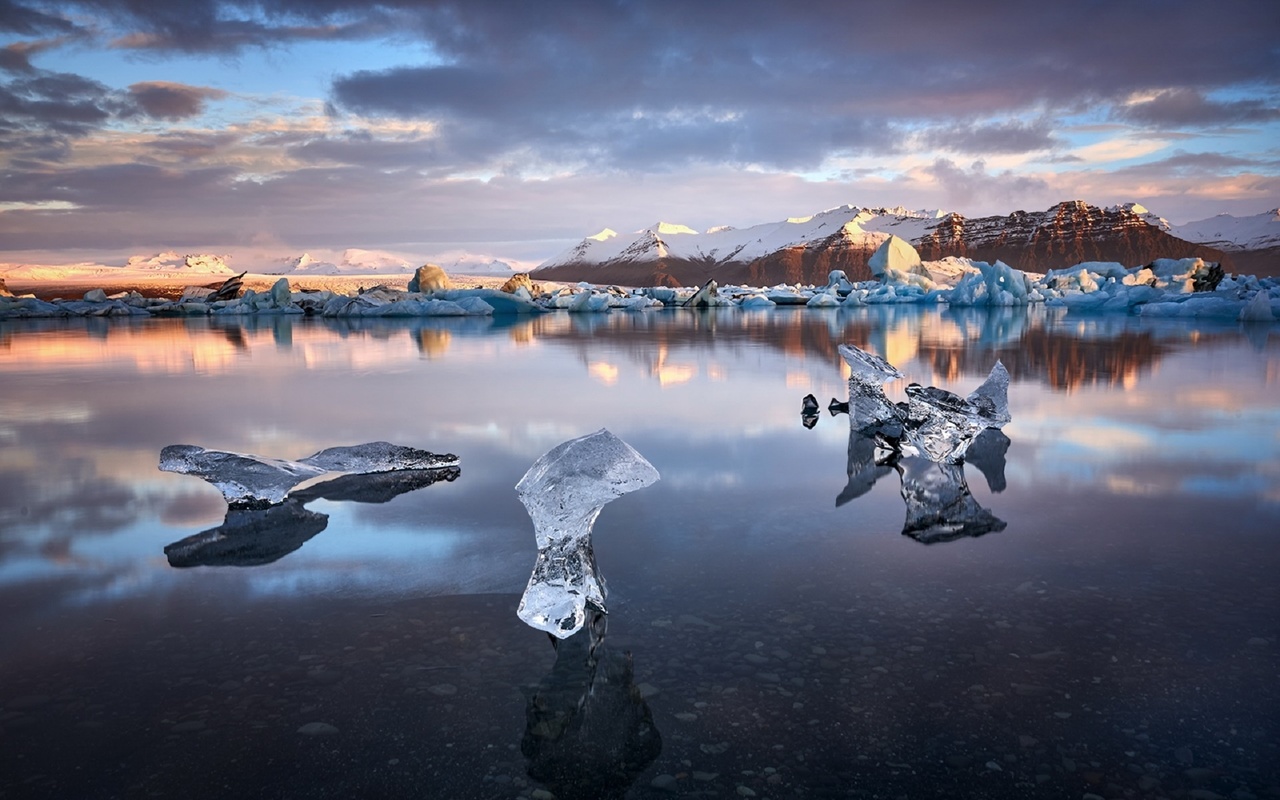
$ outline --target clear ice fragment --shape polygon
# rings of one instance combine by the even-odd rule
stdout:
[[[265,458],[249,454],[209,450],[193,445],[178,444],[167,446],[161,451],[159,469],[163,471],[194,475],[214,485],[232,508],[258,507],[280,503],[294,486],[304,481],[325,473],[327,469],[304,463]]]
[[[974,438],[988,425],[981,409],[958,395],[936,387],[923,387],[914,383],[907,386],[908,410],[904,432],[909,443],[930,460],[951,463],[960,462]]]
[[[460,477],[460,470],[455,467],[436,469],[410,469],[345,475],[308,486],[290,493],[289,498],[304,503],[319,499],[377,504],[388,502],[402,494],[420,489],[440,481],[451,482]]]
[[[590,536],[593,524],[605,504],[625,494],[649,486],[660,478],[656,469],[636,451],[604,428],[592,434],[565,442],[540,456],[516,485],[517,494],[533,521],[539,554],[516,614],[528,624],[562,639],[578,631],[585,624],[587,603],[604,612],[605,589],[596,571]]]
[[[311,465],[328,471],[352,473],[372,473],[399,470],[418,470],[456,467],[460,461],[455,454],[438,454],[416,448],[381,441],[351,446],[332,447],[300,460],[300,463]]]
[[[900,415],[896,406],[889,401],[884,392],[883,385],[886,381],[903,377],[902,373],[882,358],[850,345],[843,344],[838,347],[838,351],[850,368],[848,411],[852,427],[863,430],[888,425],[900,424]]]
[[[999,429],[1012,420],[1008,405],[1008,391],[1010,380],[1009,372],[998,359],[985,381],[965,398],[979,410],[988,427]]]
[[[1005,529],[1006,523],[984,508],[973,498],[964,476],[963,465],[936,462],[920,457],[904,457],[896,463],[902,482],[901,493],[906,505],[906,517],[902,533],[925,544],[949,541],[964,537],[973,537]]]

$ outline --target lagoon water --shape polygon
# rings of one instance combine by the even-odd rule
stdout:
[[[889,306],[852,313],[794,309],[346,322],[296,318],[0,322],[0,798],[289,797],[573,798],[578,797],[1269,797],[1280,789],[1280,326],[1064,315],[1049,309],[958,312]],[[861,496],[851,487],[849,417],[823,414],[812,430],[800,424],[801,397],[846,398],[840,342],[881,354],[914,381],[967,394],[1000,358],[1012,374],[1008,451],[962,469],[974,500],[1005,524],[998,531],[926,544],[904,534],[903,477],[890,468]],[[594,528],[596,560],[609,588],[609,616],[558,647],[514,615],[536,552],[532,526],[512,487],[534,460],[557,443],[605,427],[632,445],[662,473],[659,483],[608,504]],[[409,491],[312,492],[307,504],[265,524],[252,554],[170,565],[165,546],[222,525],[228,511],[218,492],[198,478],[157,471],[160,448],[177,442],[288,459],[377,439],[460,455],[460,475]]]

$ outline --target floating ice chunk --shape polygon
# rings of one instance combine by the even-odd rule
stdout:
[[[775,307],[777,303],[764,294],[757,292],[743,297],[739,302],[740,307],[744,309],[757,308],[770,308]]]
[[[319,468],[323,471],[354,473],[372,473],[396,470],[420,470],[456,467],[460,461],[455,454],[438,454],[415,448],[381,441],[357,445],[328,448],[308,457],[300,459],[299,463]]]
[[[1240,312],[1238,320],[1246,322],[1274,322],[1275,318],[1271,307],[1269,294],[1264,290],[1256,293]]]
[[[836,289],[841,293],[846,294],[854,289],[844,270],[834,269],[829,272],[827,287]]]
[[[851,426],[858,431],[879,426],[900,424],[901,419],[900,411],[887,398],[883,389],[884,382],[902,377],[902,373],[882,358],[850,345],[843,344],[838,347],[838,352],[850,367],[849,390],[850,397],[848,410]]]
[[[587,604],[605,611],[603,582],[597,577],[590,535],[593,524],[605,504],[623,495],[650,485],[659,479],[658,471],[636,451],[605,429],[562,443],[539,458],[516,485],[517,494],[533,521],[539,554],[516,614],[526,623],[562,639],[578,631],[585,622]]]
[[[967,400],[938,387],[924,387],[913,383],[906,388],[908,407],[905,434],[909,442],[930,460],[951,463],[959,462],[974,439],[988,424],[980,408]]]
[[[1000,429],[1012,419],[1008,407],[1008,391],[1010,380],[1009,372],[998,359],[985,381],[965,399],[976,407],[989,427]]]
[[[976,537],[990,532],[1003,530],[1007,524],[980,505],[972,496],[964,477],[962,465],[936,462],[917,457],[905,457],[895,463],[902,480],[901,494],[906,504],[906,516],[902,533],[925,544],[948,541],[964,537]]]
[[[159,468],[163,471],[195,475],[214,485],[223,495],[230,506],[239,508],[261,506],[280,503],[294,486],[308,479],[324,474],[327,470],[321,467],[303,463],[259,457],[255,455],[209,450],[193,445],[178,444],[165,447],[161,452]]]
[[[385,503],[402,494],[426,487],[440,481],[451,482],[457,479],[461,474],[457,466],[431,469],[408,469],[345,475],[308,486],[291,493],[287,499],[307,503],[317,499],[366,503]]]
[[[814,308],[835,308],[840,306],[842,302],[835,287],[828,287],[828,288],[814,295],[806,304],[807,307]]]

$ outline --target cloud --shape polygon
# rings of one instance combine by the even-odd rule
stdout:
[[[1054,135],[1048,121],[1042,119],[1030,123],[1017,120],[980,124],[970,123],[959,123],[925,130],[920,137],[920,143],[925,146],[953,152],[971,154],[1004,153],[1023,153],[1053,149],[1063,143]]]
[[[0,32],[30,36],[49,32],[70,33],[77,27],[68,19],[41,11],[28,3],[13,2],[13,0],[0,0]]]
[[[195,116],[203,112],[206,100],[226,98],[228,92],[208,87],[201,87],[161,81],[133,83],[128,90],[132,99],[144,114],[156,119],[179,120]]]
[[[1258,98],[1229,101],[1211,101],[1199,90],[1187,87],[1162,90],[1133,100],[1116,108],[1116,115],[1125,120],[1151,127],[1218,127],[1235,124],[1262,124],[1280,119],[1280,108],[1273,102]]]
[[[939,184],[953,208],[971,207],[977,200],[989,205],[994,201],[1007,206],[1033,196],[1042,196],[1049,185],[1043,178],[1021,175],[1008,171],[993,174],[986,172],[986,163],[980,160],[973,163],[967,170],[948,159],[939,159],[920,171]]]
[[[1280,125],[1270,98],[1280,97],[1280,21],[1242,0],[1215,5],[1212,26],[1191,2],[1101,4],[1083,13],[1076,6],[979,1],[960,6],[939,0],[870,5],[821,0],[798,6],[755,0],[499,3],[452,0],[254,0],[245,4],[215,0],[0,0],[0,20],[21,38],[0,47],[0,195],[22,205],[0,212],[3,247],[199,245],[270,239],[310,246],[385,248],[484,240],[521,242],[519,258],[537,258],[533,240],[575,238],[605,226],[621,230],[672,217],[695,227],[768,221],[843,203],[946,207],[971,215],[1008,212],[1010,204],[1039,209],[1074,196],[1105,204],[1136,199],[1166,216],[1215,190],[1241,204],[1271,190],[1280,164],[1247,154]],[[36,56],[64,40],[87,45],[76,56],[84,75],[40,69],[53,62]],[[274,87],[270,76],[235,74],[247,62],[276,64],[291,79]],[[1186,42],[1229,57],[1189,58],[1180,46],[1133,47],[1133,41]],[[315,61],[324,41],[367,42],[368,48],[343,47],[344,60]],[[1220,144],[1225,124],[1249,129],[1231,140],[1240,153],[1192,153]],[[297,89],[322,70],[330,70],[326,89]],[[209,54],[224,56],[208,80],[189,77],[210,66]],[[1218,139],[1204,146],[1207,125]]]

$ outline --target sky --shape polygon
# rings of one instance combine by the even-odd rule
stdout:
[[[1252,216],[1280,206],[1280,12],[1258,0],[1205,3],[1180,0],[1070,3],[810,0],[802,4],[752,0],[570,0],[534,3],[475,0],[151,0],[0,0],[0,263],[122,262],[129,255],[172,250],[235,255],[231,266],[251,270],[272,259],[361,248],[443,263],[464,253],[532,267],[606,226],[625,233],[667,220],[700,230],[719,225],[745,226],[807,215],[842,204],[956,211],[970,217],[1040,210],[1073,198],[1103,206],[1136,201],[1177,225],[1223,213]]]

